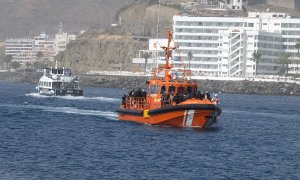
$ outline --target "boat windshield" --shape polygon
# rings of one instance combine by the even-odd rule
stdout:
[[[148,94],[158,94],[159,86],[156,84],[154,84],[150,86]]]

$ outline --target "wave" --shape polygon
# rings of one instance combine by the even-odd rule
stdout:
[[[117,98],[104,97],[100,96],[101,97],[93,97],[77,96],[51,96],[41,95],[38,93],[27,93],[29,94],[25,94],[25,96],[29,96],[37,98],[56,98],[60,99],[75,100],[83,100],[81,101],[90,100],[97,100],[111,102],[119,102],[122,100]]]
[[[111,119],[116,119],[117,117],[117,113],[109,111],[105,111],[91,110],[85,110],[69,107],[48,107],[44,106],[46,107],[42,109],[45,111],[52,112],[57,112],[71,114],[89,115],[103,117]]]
[[[84,110],[72,107],[57,107],[47,106],[33,105],[27,104],[25,101],[24,105],[5,104],[0,104],[0,107],[10,107],[15,109],[16,108],[35,109],[39,109],[46,112],[54,112],[70,114],[89,115],[93,116],[104,117],[112,120],[116,120],[117,118],[117,114],[116,112],[108,111],[89,110]]]

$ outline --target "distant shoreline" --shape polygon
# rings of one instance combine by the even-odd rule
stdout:
[[[203,91],[207,91],[211,93],[216,93],[220,92],[225,93],[247,94],[268,95],[277,95],[300,96],[300,85],[295,83],[279,82],[273,82],[253,81],[245,80],[241,81],[223,80],[213,80],[203,79],[201,80],[194,80],[198,83],[199,90]],[[149,79],[149,77],[143,76],[123,76],[101,75],[79,75],[80,79],[80,83],[82,87],[91,87],[124,88],[129,90],[134,89],[138,87],[145,88],[145,81]],[[4,72],[0,72],[0,82],[5,82],[26,83],[37,84],[39,79],[42,75],[42,73],[11,72],[10,73]]]

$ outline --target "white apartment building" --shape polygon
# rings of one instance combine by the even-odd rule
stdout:
[[[219,3],[219,8],[224,9],[240,10],[242,10],[243,0],[220,0]]]
[[[11,55],[13,61],[26,62],[31,61],[34,56],[33,49],[33,39],[28,39],[25,38],[21,39],[7,39],[5,42],[5,55]]]
[[[257,74],[277,74],[281,65],[277,63],[283,52],[290,52],[295,54],[297,51],[294,47],[297,42],[300,42],[300,19],[291,18],[283,13],[262,13],[250,12],[248,17],[199,17],[177,16],[172,17],[174,22],[173,27],[174,37],[175,41],[179,47],[180,53],[173,54],[174,58],[183,57],[183,62],[188,63],[187,55],[190,51],[193,55],[191,63],[191,70],[196,74],[220,76],[236,76],[238,77],[253,76],[257,67]],[[263,54],[256,68],[255,63],[252,59],[252,53],[257,52]],[[295,69],[294,64],[289,67]]]
[[[46,34],[45,33],[41,33],[40,35],[34,37],[34,54],[37,55],[39,51],[40,52],[41,52],[43,56],[42,59],[46,59],[52,61],[54,60],[55,52],[54,42],[54,38],[53,38]],[[37,59],[36,55],[35,58],[32,60],[37,60]]]
[[[36,36],[32,39],[8,39],[6,40],[5,51],[5,55],[12,55],[14,61],[26,62],[27,61],[36,61],[38,52],[41,52],[43,56],[42,55],[42,60],[53,61],[55,56],[60,52],[65,50],[67,45],[71,40],[75,40],[76,39],[76,35],[66,33],[62,32],[55,35],[55,38],[52,37],[44,33],[39,34],[41,35]]]
[[[54,43],[55,51],[55,55],[59,54],[58,53],[63,51],[66,50],[66,47],[68,43],[72,40],[75,40],[76,39],[76,35],[72,34],[69,34],[65,32],[60,32],[62,33],[57,33],[55,36]]]

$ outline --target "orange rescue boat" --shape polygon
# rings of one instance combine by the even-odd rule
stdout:
[[[186,127],[205,128],[210,126],[217,122],[218,117],[221,113],[221,108],[219,105],[219,101],[216,97],[211,100],[208,93],[203,94],[197,90],[197,84],[191,80],[191,71],[186,69],[174,69],[169,63],[170,52],[177,47],[169,47],[172,39],[172,32],[168,31],[168,45],[160,48],[165,50],[166,63],[160,67],[152,69],[152,72],[150,80],[146,82],[147,86],[147,92],[139,90],[132,92],[122,97],[122,103],[119,109],[117,109],[119,120],[131,121],[155,125],[178,127]]]

